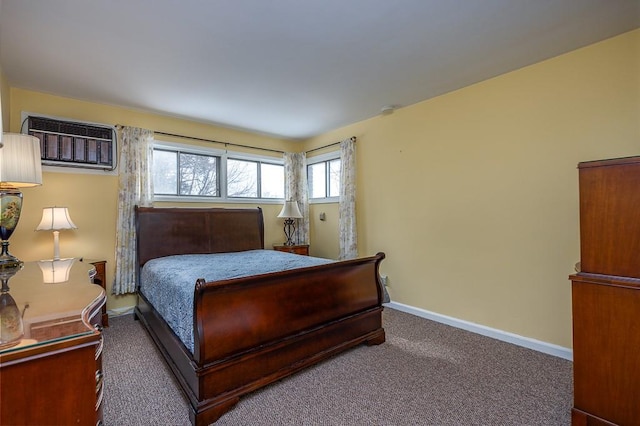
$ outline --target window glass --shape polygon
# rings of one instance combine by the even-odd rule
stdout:
[[[326,162],[320,162],[308,166],[308,174],[309,194],[309,198],[326,198]]]
[[[261,188],[262,192],[261,197],[264,198],[276,198],[274,199],[284,198],[284,166],[280,165],[265,163],[261,163]]]
[[[341,158],[330,158],[325,160],[320,160],[310,164],[307,167],[307,174],[309,190],[309,199],[317,199],[337,198],[340,196]]]
[[[227,195],[230,197],[249,197],[258,198],[258,163],[253,161],[249,161],[233,159],[227,159]]]
[[[340,184],[341,162],[340,158],[327,162],[328,170],[328,184],[329,190],[328,197],[340,197]]]
[[[180,195],[201,196],[219,196],[218,173],[218,158],[213,156],[197,154],[185,153],[180,152],[179,157],[180,183]]]
[[[177,152],[166,151],[162,150],[154,150],[153,155],[153,172],[154,192],[157,194],[177,194]]]

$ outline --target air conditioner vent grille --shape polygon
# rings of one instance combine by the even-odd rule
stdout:
[[[62,120],[45,117],[28,116],[28,133],[40,139],[41,149],[41,156],[43,165],[88,168],[111,170],[115,169],[114,162],[116,151],[116,135],[113,127]]]

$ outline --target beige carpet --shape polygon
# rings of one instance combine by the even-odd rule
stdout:
[[[571,362],[386,308],[383,317],[388,341],[380,346],[361,346],[244,397],[237,406],[218,421],[217,425],[550,425],[569,425],[572,400],[572,366]],[[189,425],[188,406],[170,372],[142,327],[130,316],[109,319],[111,327],[105,329],[105,349],[104,354],[105,386],[104,419],[106,425]]]

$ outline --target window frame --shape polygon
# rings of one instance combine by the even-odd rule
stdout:
[[[219,157],[219,168],[218,173],[220,177],[219,186],[220,195],[215,197],[209,196],[196,196],[155,194],[154,188],[153,200],[158,202],[199,203],[254,204],[258,203],[267,204],[282,204],[285,198],[236,197],[229,197],[227,194],[227,159],[232,159],[264,163],[282,166],[284,171],[284,160],[283,158],[232,151],[216,148],[208,148],[203,146],[183,144],[159,140],[155,139],[153,142],[152,150],[156,149],[170,151],[192,154],[214,156]],[[261,187],[261,174],[259,170],[258,177],[258,191]],[[149,178],[154,179],[153,175]]]
[[[326,190],[329,191],[329,184],[328,163],[336,159],[341,160],[341,152],[338,150],[307,158],[307,185],[310,185],[309,176],[309,166],[321,163],[325,163],[325,180]],[[336,203],[340,202],[340,196],[311,198],[311,194],[309,190],[309,204]],[[340,164],[342,173],[342,161]]]

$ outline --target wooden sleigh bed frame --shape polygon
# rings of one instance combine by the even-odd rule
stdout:
[[[382,321],[383,288],[379,278],[379,266],[385,254],[379,253],[375,256],[323,265],[215,282],[206,282],[200,278],[194,285],[194,350],[192,354],[143,295],[139,294],[135,315],[146,329],[175,375],[191,406],[190,416],[192,424],[200,426],[211,424],[237,404],[241,396],[362,343],[379,344],[386,341]],[[264,229],[261,209],[142,208],[136,207],[138,272],[150,259],[177,254],[234,252],[264,248]]]

